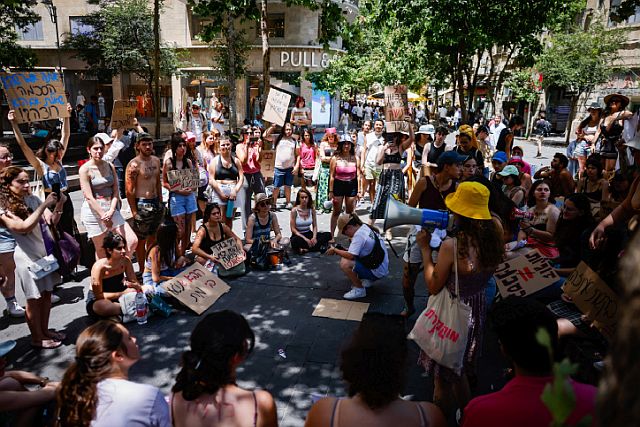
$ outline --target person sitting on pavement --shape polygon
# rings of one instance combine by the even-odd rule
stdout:
[[[559,351],[556,320],[545,306],[533,300],[512,296],[494,305],[489,314],[489,318],[499,340],[501,351],[513,365],[515,376],[499,391],[474,398],[465,408],[462,423],[463,427],[491,426],[495,427],[508,426],[530,427],[539,426],[548,426],[552,421],[552,414],[541,398],[544,388],[554,381],[552,362],[553,358],[545,347],[539,344],[537,336],[541,329],[547,332],[554,355]],[[595,404],[597,388],[568,379],[565,385],[574,391],[575,405],[563,425],[575,425],[587,415],[595,417]]]
[[[43,417],[45,408],[56,399],[56,393],[59,383],[50,381],[48,377],[42,377],[26,371],[5,371],[6,363],[6,356],[16,345],[16,341],[10,340],[0,343],[0,418],[4,421],[10,419],[13,426],[23,426],[46,425]],[[41,388],[34,390],[29,390],[26,386],[37,385]]]
[[[298,191],[296,198],[294,207],[291,211],[290,218],[290,227],[292,235],[290,240],[292,249],[296,253],[301,254],[318,251],[322,252],[326,251],[328,243],[331,238],[331,233],[327,232],[318,232],[318,227],[317,218],[312,196],[309,190],[303,188]]]
[[[224,221],[222,217],[221,207],[215,203],[210,203],[205,206],[202,224],[198,230],[192,246],[192,251],[196,256],[196,261],[203,265],[209,263],[214,265],[220,262],[213,254],[212,248],[217,244],[231,238],[235,240],[239,248],[243,248],[242,241]]]
[[[524,158],[524,153],[523,149],[519,146],[514,146],[512,149],[512,156],[510,160],[513,160],[515,158],[519,158],[521,163],[522,163],[522,167],[520,168],[521,172],[526,174],[531,175],[531,165],[527,162],[523,160]],[[513,162],[509,161],[510,165]]]
[[[516,166],[512,165],[507,165],[498,175],[502,177],[503,186],[502,190],[506,196],[510,198],[518,208],[524,207],[526,200],[526,190],[521,186],[520,177],[520,173]]]
[[[343,379],[347,384],[349,397],[327,397],[320,400],[312,406],[306,418],[305,427],[344,426],[385,426],[396,425],[406,427],[444,427],[446,423],[441,411],[433,403],[407,401],[399,397],[405,389],[408,348],[405,329],[405,321],[401,316],[376,313],[366,313],[347,346],[342,350],[340,367]]]
[[[521,229],[518,236],[518,241],[527,240],[527,246],[539,250],[541,254],[550,259],[554,259],[558,257],[559,253],[554,241],[554,236],[558,219],[560,215],[560,210],[555,206],[551,192],[549,183],[544,180],[537,180],[533,185],[530,191],[527,205],[529,206],[528,212],[534,213],[534,217],[530,220],[522,220],[520,223]]]
[[[144,271],[142,276],[143,284],[153,286],[155,292],[161,295],[165,295],[164,289],[160,286],[163,282],[171,279],[183,270],[189,260],[183,256],[178,256],[177,250],[178,228],[174,222],[169,221],[160,225],[157,232],[155,244],[149,249],[145,263]]]
[[[342,296],[350,300],[366,297],[366,288],[371,287],[373,282],[387,276],[389,272],[389,262],[387,249],[376,227],[363,224],[356,213],[348,214],[340,214],[337,225],[338,232],[352,239],[347,250],[337,246],[328,248],[326,255],[336,255],[340,257],[340,268],[347,277],[351,283],[351,290]]]
[[[585,174],[578,182],[576,190],[576,193],[581,193],[588,197],[592,205],[595,214],[597,214],[602,203],[604,202],[608,202],[610,198],[609,193],[609,181],[603,177],[603,169],[602,162],[598,154],[593,154],[587,158],[586,163]]]
[[[533,182],[530,173],[525,172],[527,163],[519,156],[512,156],[507,165],[513,165],[518,169],[519,173],[520,186],[524,189],[526,193],[525,198],[528,197],[528,193],[531,187]]]
[[[504,246],[501,233],[493,219],[488,207],[490,192],[486,186],[478,182],[463,182],[458,187],[455,193],[448,195],[445,200],[446,207],[454,214],[454,222],[458,229],[456,237],[444,240],[440,247],[436,265],[433,261],[431,245],[431,233],[425,229],[421,230],[416,237],[417,244],[421,251],[424,268],[424,278],[430,295],[436,295],[446,287],[451,292],[457,292],[461,302],[471,307],[471,316],[462,372],[459,374],[452,370],[439,364],[421,350],[418,362],[430,376],[434,376],[434,401],[443,411],[446,417],[452,417],[456,407],[464,407],[470,399],[469,377],[476,378],[476,359],[483,342],[486,304],[486,288],[489,280],[504,257]]]
[[[118,300],[123,294],[137,291],[142,289],[146,292],[153,292],[154,288],[148,285],[143,287],[138,283],[130,258],[126,256],[126,243],[124,237],[116,233],[108,231],[103,241],[103,247],[106,257],[96,261],[91,270],[91,288],[87,294],[86,311],[92,317],[101,317],[105,318],[122,315],[122,310]]]
[[[554,156],[550,166],[543,167],[534,174],[534,179],[546,179],[549,183],[551,192],[551,196],[555,199],[559,197],[565,198],[571,194],[573,194],[575,189],[575,182],[571,174],[567,169],[568,163],[568,159],[563,153],[556,153]]]
[[[496,151],[493,156],[491,162],[493,170],[490,174],[490,180],[492,184],[497,188],[495,189],[501,190],[503,185],[502,180],[499,174],[507,165],[507,157],[505,152],[501,151]]]
[[[174,427],[188,427],[232,425],[242,425],[258,427],[274,427],[278,425],[276,405],[270,393],[263,390],[246,390],[236,385],[237,369],[244,362],[254,349],[255,337],[246,319],[242,315],[226,310],[211,313],[199,322],[192,332],[190,340],[190,350],[185,351],[182,356],[181,369],[172,388],[171,409]]]
[[[478,166],[475,158],[469,155],[463,162],[462,166],[462,170],[461,181],[466,181],[473,177],[478,176]]]
[[[273,249],[277,249],[289,243],[289,239],[283,238],[276,214],[270,210],[271,206],[271,200],[265,193],[258,193],[255,198],[253,213],[249,218],[246,231],[244,248],[250,258],[256,255],[259,244],[269,242],[269,246]],[[275,233],[272,239],[271,232]]]
[[[57,271],[52,271],[36,279],[28,267],[47,256],[43,233],[49,234],[47,224],[56,225],[60,218],[67,196],[61,191],[59,200],[56,192],[50,192],[44,202],[31,193],[28,173],[21,168],[14,166],[9,166],[0,173],[0,219],[11,232],[16,242],[14,254],[15,266],[15,283],[21,287],[27,301],[26,308],[26,318],[31,336],[31,346],[37,349],[59,348],[66,335],[47,328],[51,307],[52,290],[60,281],[60,276]]]
[[[57,394],[59,422],[61,426],[124,427],[133,425],[143,427],[171,427],[171,420],[168,404],[159,389],[154,386],[128,381],[129,369],[141,358],[136,340],[123,325],[110,320],[101,320],[82,331],[77,340],[75,358],[65,373]]]

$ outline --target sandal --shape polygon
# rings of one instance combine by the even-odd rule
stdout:
[[[48,337],[53,340],[58,341],[62,341],[66,339],[66,334],[62,333],[64,332],[59,332],[54,329],[49,329],[48,332]]]
[[[31,343],[32,348],[39,350],[46,349],[54,349],[60,347],[62,344],[62,342],[56,340],[48,339],[44,339],[46,340],[42,340],[40,344],[35,343]]]

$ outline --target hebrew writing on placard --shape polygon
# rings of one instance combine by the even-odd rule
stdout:
[[[224,269],[230,269],[240,264],[245,261],[245,254],[243,248],[239,247],[235,239],[233,238],[229,238],[217,244],[212,247],[212,255],[217,258]]]
[[[513,295],[523,297],[535,293],[557,281],[559,277],[548,260],[536,250],[532,251],[513,259],[507,261],[499,265],[494,274],[497,284],[498,290],[503,298]]]
[[[111,122],[110,126],[112,129],[129,128],[133,126],[134,118],[135,118],[137,102],[136,101],[120,100],[114,100],[113,109],[111,117]]]
[[[178,191],[186,189],[193,190],[199,188],[199,174],[197,170],[191,169],[175,169],[167,172],[167,179],[171,188],[171,191]]]
[[[27,71],[29,72],[0,73],[0,81],[7,97],[9,108],[15,111],[16,120],[18,124],[65,118],[71,116],[66,107],[67,101],[63,83],[58,72],[42,71]]]
[[[385,124],[387,132],[408,132],[409,123],[404,121],[405,116],[409,113],[408,107],[407,88],[405,85],[396,85],[394,86],[386,86],[384,90],[384,96],[385,104],[384,108],[385,114]]]
[[[268,97],[263,115],[263,120],[282,126],[284,125],[288,111],[288,108],[291,97],[291,95],[273,88],[272,87],[269,91]]]
[[[203,266],[197,262],[172,279],[165,282],[161,285],[165,291],[176,298],[183,304],[194,311],[199,315],[205,311],[219,299],[224,294],[228,292],[230,288],[226,283]]]

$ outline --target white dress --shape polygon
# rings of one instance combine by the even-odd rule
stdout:
[[[15,272],[16,286],[21,286],[25,296],[28,299],[39,299],[42,292],[47,291],[51,292],[56,284],[60,283],[61,279],[59,274],[55,272],[44,277],[37,281],[33,279],[29,271],[28,266],[39,259],[47,256],[41,229],[38,223],[29,234],[12,233],[17,243],[14,254],[16,268]],[[42,202],[36,195],[30,195],[25,200],[26,206],[34,211]]]

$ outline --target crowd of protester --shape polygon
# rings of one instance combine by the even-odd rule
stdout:
[[[636,161],[640,161],[640,134],[624,139],[625,121],[636,122],[624,94],[607,95],[604,106],[593,103],[577,129],[573,145],[577,168],[571,172],[569,157],[558,151],[548,166],[532,171],[515,139],[525,122],[515,114],[505,123],[498,114],[488,123],[456,124],[457,131],[427,117],[410,118],[407,132],[385,132],[385,123],[372,108],[349,110],[351,129],[326,128],[320,142],[316,142],[302,99],[296,100],[297,115],[282,126],[263,129],[248,122],[236,135],[201,117],[195,102],[189,120],[171,134],[165,152],[156,158],[152,137],[135,121],[132,129],[116,129],[90,137],[86,144],[88,159],[78,170],[83,200],[80,217],[87,239],[81,246],[94,251],[86,311],[96,322],[79,335],[75,358],[59,385],[31,374],[4,372],[0,382],[0,411],[11,411],[17,419],[35,417],[34,408],[53,404],[60,425],[165,425],[278,425],[274,400],[268,392],[245,390],[235,384],[237,369],[253,350],[255,337],[244,317],[229,311],[208,314],[194,330],[169,399],[156,388],[128,381],[129,368],[141,358],[135,340],[125,327],[127,299],[141,292],[151,301],[173,302],[160,285],[196,261],[222,277],[244,274],[248,268],[268,269],[292,252],[300,256],[314,251],[339,258],[339,267],[351,285],[344,299],[366,298],[368,288],[389,275],[387,244],[395,237],[378,229],[391,199],[421,209],[449,211],[455,231],[414,227],[407,233],[402,276],[404,308],[398,315],[367,314],[340,358],[349,398],[324,398],[313,406],[306,421],[309,426],[370,424],[441,425],[457,416],[462,425],[549,425],[551,414],[538,397],[553,378],[552,358],[561,356],[567,339],[587,340],[600,348],[595,366],[611,351],[609,341],[576,306],[561,286],[582,261],[606,282],[629,310],[635,310],[634,284],[624,285],[617,274],[620,258],[632,237],[640,204]],[[67,174],[62,162],[69,143],[69,119],[62,119],[62,138],[48,140],[35,154],[26,143],[11,111],[9,116],[19,148],[35,171],[36,187],[26,170],[12,165],[10,147],[0,143],[0,285],[9,316],[26,316],[33,348],[46,349],[59,347],[66,335],[48,327],[54,287],[72,276],[61,268],[62,238],[83,240],[74,219]],[[429,295],[455,291],[471,312],[462,371],[449,369],[422,350],[417,361],[434,380],[433,404],[399,399],[404,386],[407,354],[406,321],[415,314],[415,281],[422,271]],[[501,263],[535,249],[551,262],[561,280],[525,298],[496,298],[495,271]],[[513,379],[499,392],[471,399],[478,380],[478,360],[486,330],[492,326],[504,353],[514,366]],[[603,390],[603,415],[630,404],[610,396],[625,393],[618,364],[630,364],[619,355],[612,357]],[[595,414],[595,386],[570,381],[575,400],[566,425]],[[247,262],[232,271],[225,270],[212,248],[229,238],[246,256]],[[181,171],[192,170],[198,185],[177,185],[170,177]],[[273,179],[262,175],[262,154],[274,150]],[[624,313],[617,333],[636,343],[628,313]],[[552,359],[536,337],[541,328],[549,333]],[[330,228],[321,231],[317,215],[330,212]],[[20,286],[26,298],[26,311],[15,299],[15,287]],[[280,224],[275,211],[290,210],[289,223]],[[232,231],[238,209],[244,236]],[[129,148],[136,149],[131,159],[115,164]],[[23,384],[42,384],[39,392],[29,392]],[[123,198],[132,215],[128,222],[123,214]],[[630,353],[631,342],[612,344]],[[446,144],[448,133],[455,132],[455,143]],[[0,358],[8,351],[0,344]],[[638,267],[627,263],[627,273]],[[633,242],[627,251],[636,254]]]

